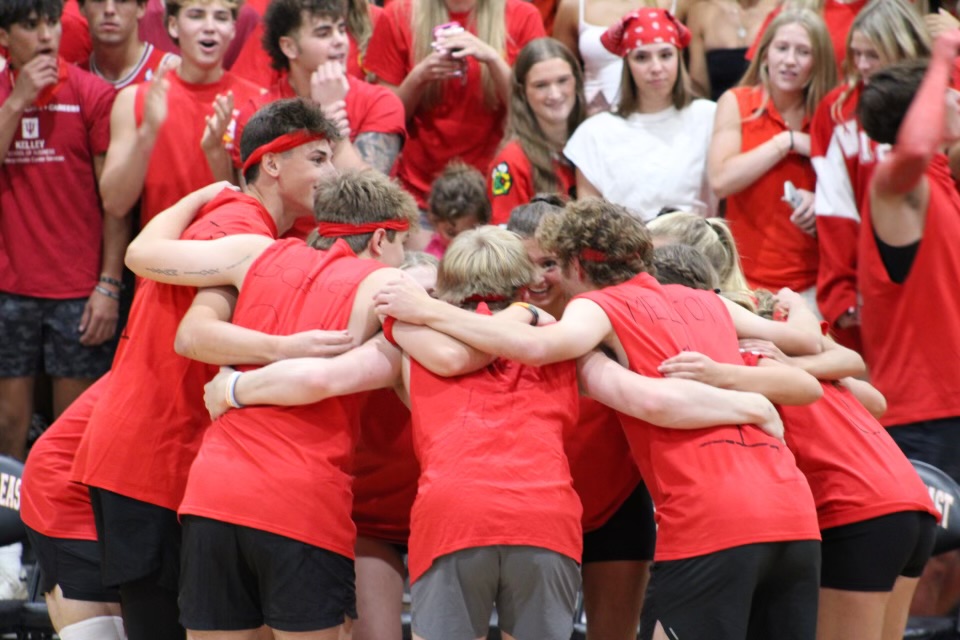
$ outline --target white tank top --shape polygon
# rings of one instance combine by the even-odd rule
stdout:
[[[622,71],[623,59],[607,51],[600,41],[600,36],[606,31],[607,27],[587,24],[584,18],[584,6],[585,0],[579,0],[579,37],[578,42],[579,52],[583,62],[585,96],[587,104],[591,103],[598,93],[602,94],[606,101],[614,109],[619,101],[619,89]]]

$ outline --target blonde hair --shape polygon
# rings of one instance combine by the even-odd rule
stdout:
[[[647,227],[654,238],[664,239],[673,243],[691,246],[699,250],[710,262],[720,279],[719,288],[729,291],[748,291],[749,287],[741,269],[739,254],[732,234],[726,221],[719,218],[706,218],[693,213],[679,211],[659,216],[647,223]]]
[[[412,269],[418,267],[430,267],[437,269],[439,265],[439,261],[434,255],[419,251],[405,251],[403,263],[398,268],[402,270]]]
[[[369,15],[368,3],[367,0],[347,0],[346,5],[347,9],[346,14],[346,20],[348,32],[352,35],[357,45],[361,59],[365,54],[368,43],[372,34],[373,29]]]
[[[633,78],[627,58],[629,54],[623,60],[620,84],[620,100],[615,113],[624,118],[639,112],[642,106],[639,89]],[[678,49],[676,56],[678,67],[677,77],[671,95],[673,106],[679,110],[689,105],[694,99],[686,66],[684,62],[683,51]]]
[[[412,232],[419,226],[419,212],[415,200],[394,181],[375,170],[368,169],[357,172],[347,172],[319,187],[314,203],[315,219],[319,222],[327,222],[359,225],[374,222],[383,222],[395,220],[405,220]],[[341,237],[356,254],[362,252],[369,243],[374,233],[365,233]],[[318,249],[330,249],[338,238],[320,237],[315,230],[307,239],[307,243]],[[387,239],[392,243],[396,237],[396,230],[387,230]]]
[[[847,39],[847,51],[844,63],[844,89],[838,98],[831,107],[831,116],[835,122],[841,123],[843,105],[863,79],[856,67],[853,51],[850,46],[855,31],[867,38],[886,60],[886,65],[909,59],[928,57],[931,52],[931,39],[916,9],[902,0],[871,0],[861,11],[852,23]]]
[[[475,307],[481,297],[489,299],[488,305],[493,309],[503,307],[518,298],[521,289],[533,280],[535,271],[522,242],[516,234],[494,226],[483,226],[458,234],[446,250],[438,271],[436,290],[437,296],[446,302],[467,308]]]
[[[433,29],[450,21],[450,14],[443,0],[413,0],[412,9],[411,24],[415,65],[432,53]],[[490,46],[501,55],[505,55],[507,38],[505,15],[506,0],[477,0],[469,19],[471,23],[462,25],[465,29],[474,26],[478,38]],[[498,102],[497,88],[493,79],[485,65],[481,65],[481,73],[485,104],[490,107],[496,106]],[[442,83],[429,83],[425,90],[422,101],[427,106],[435,106],[441,99]]]
[[[803,90],[805,98],[805,112],[808,117],[812,117],[819,103],[836,84],[837,76],[834,52],[829,33],[822,18],[812,10],[804,8],[795,8],[791,6],[784,9],[770,24],[763,33],[757,50],[739,86],[762,86],[765,94],[763,101],[753,116],[759,116],[765,109],[770,96],[770,81],[766,58],[772,42],[780,28],[792,24],[799,24],[806,32],[810,39],[813,58],[813,65],[808,82]]]

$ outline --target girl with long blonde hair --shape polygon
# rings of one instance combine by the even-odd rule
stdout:
[[[709,182],[719,197],[726,198],[726,216],[738,246],[746,277],[751,286],[775,291],[785,286],[798,291],[812,290],[816,283],[817,253],[813,207],[814,170],[810,162],[809,123],[818,104],[836,82],[836,69],[829,35],[821,17],[809,9],[785,9],[774,19],[762,37],[758,50],[740,86],[726,92],[720,99],[708,159]]]

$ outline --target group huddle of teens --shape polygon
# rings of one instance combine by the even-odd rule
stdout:
[[[80,329],[79,352],[38,333],[36,343],[53,379],[59,417],[29,451],[20,501],[53,623],[63,640],[400,640],[404,583],[409,580],[413,637],[426,640],[484,639],[495,607],[501,635],[519,640],[568,639],[581,596],[590,640],[645,638],[900,640],[941,517],[904,452],[908,433],[919,451],[953,452],[960,383],[949,365],[960,352],[951,286],[960,276],[960,201],[944,151],[960,139],[960,106],[951,76],[960,50],[960,29],[946,28],[931,42],[929,25],[903,0],[870,0],[848,21],[840,42],[825,26],[826,10],[785,3],[758,25],[741,82],[712,101],[695,97],[683,62],[704,56],[702,37],[662,7],[635,8],[602,29],[586,24],[581,0],[576,55],[563,42],[570,18],[561,2],[553,40],[535,6],[518,0],[395,0],[383,11],[338,0],[272,0],[237,51],[230,54],[240,10],[229,0],[166,1],[166,24],[176,57],[140,39],[149,2],[82,0],[92,46],[84,72],[57,54],[67,42],[60,0],[5,0],[0,9],[0,149],[0,265],[0,329],[31,344],[34,301],[48,302]],[[17,435],[36,358],[22,353],[0,367],[1,427]],[[124,262],[138,276],[128,318],[112,354]],[[696,85],[718,91],[719,75],[697,67]],[[620,64],[614,74],[591,67],[600,51]]]

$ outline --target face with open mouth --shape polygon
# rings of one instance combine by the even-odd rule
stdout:
[[[301,27],[291,36],[296,48],[297,62],[305,68],[312,70],[327,62],[334,61],[346,66],[346,59],[349,49],[346,22],[344,18],[334,18],[316,15],[304,10]]]
[[[780,26],[771,41],[766,58],[767,68],[772,86],[784,92],[802,91],[808,84],[814,63],[813,50],[810,37],[805,28],[798,22]]]
[[[7,30],[0,29],[0,46],[7,48],[7,59],[13,68],[18,69],[31,60],[39,56],[50,56],[55,57],[58,53],[62,29],[60,21],[46,16],[41,17],[33,13],[21,22],[12,24]]]
[[[534,280],[528,285],[525,295],[525,301],[542,308],[555,317],[559,318],[567,301],[563,288],[561,268],[556,257],[544,252],[535,238],[523,238],[523,244],[531,261],[534,265],[536,274]]]
[[[202,68],[208,68],[220,65],[228,47],[235,34],[235,21],[230,7],[218,0],[212,0],[211,2],[190,4],[182,8],[177,16],[170,18],[170,33],[173,38],[178,39],[183,59]]]

